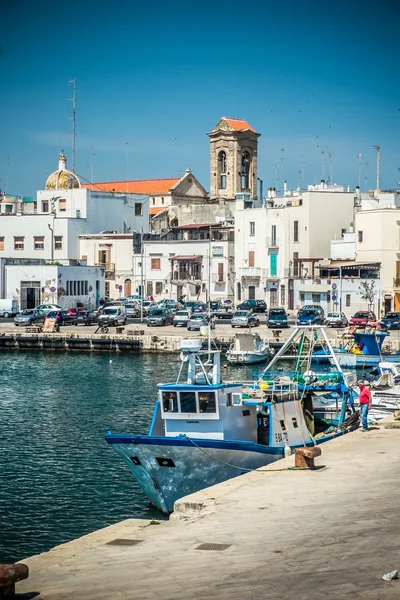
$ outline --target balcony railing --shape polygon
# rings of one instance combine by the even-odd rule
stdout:
[[[241,277],[245,277],[260,278],[264,276],[265,276],[266,270],[259,267],[243,267],[239,268],[239,274]]]
[[[200,273],[197,273],[191,274],[187,272],[183,271],[174,271],[171,276],[171,281],[179,282],[182,281],[201,281],[201,277]]]
[[[267,237],[266,240],[266,247],[271,248],[276,248],[280,246],[280,241],[278,237]]]
[[[115,264],[113,263],[96,263],[95,266],[104,268],[105,270],[105,278],[109,280],[114,280],[115,278]]]

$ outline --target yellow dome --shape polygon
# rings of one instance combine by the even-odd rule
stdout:
[[[70,189],[81,188],[79,179],[76,174],[66,169],[66,158],[62,151],[59,156],[59,166],[58,170],[54,172],[48,177],[45,185],[45,189]]]

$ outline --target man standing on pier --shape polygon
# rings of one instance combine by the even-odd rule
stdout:
[[[365,384],[363,380],[358,381],[358,386],[360,390],[359,396],[360,414],[362,423],[362,427],[361,431],[368,431],[368,412],[371,407],[372,400],[370,391]]]

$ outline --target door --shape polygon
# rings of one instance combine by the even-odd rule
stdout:
[[[22,310],[34,308],[40,304],[40,282],[21,282],[21,293],[20,310]]]
[[[277,289],[275,288],[271,288],[270,291],[270,307],[274,307],[277,306]]]
[[[131,278],[130,280],[129,278],[124,281],[124,297],[130,296],[132,293],[132,285]]]
[[[386,313],[391,311],[392,299],[390,298],[386,298],[385,296],[384,301],[384,311],[385,315]]]
[[[248,289],[248,299],[250,300],[254,300],[255,298],[255,286],[249,286]]]

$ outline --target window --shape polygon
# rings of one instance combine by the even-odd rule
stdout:
[[[65,212],[66,210],[66,200],[64,199],[59,199],[59,212]]]
[[[363,242],[363,231],[358,231],[358,242],[361,243]]]
[[[199,410],[200,413],[216,413],[216,409],[215,392],[210,392],[204,391],[204,392],[198,392]]]
[[[161,198],[162,204],[163,206],[164,204],[164,197]]]
[[[250,227],[250,236],[254,236],[255,234],[255,222],[251,222],[249,223]]]
[[[14,237],[14,250],[24,250],[24,237]]]
[[[151,258],[151,270],[160,270],[161,268],[161,259],[159,258]]]
[[[152,201],[153,206],[155,206],[155,199],[153,196]]]
[[[345,233],[346,233],[346,229],[342,229],[341,232],[341,238],[343,238]]]
[[[350,307],[351,305],[351,294],[346,294],[346,307]]]
[[[34,250],[44,250],[44,236],[34,236]]]
[[[78,210],[76,210],[76,218],[81,218],[81,212],[78,208]]]
[[[248,254],[248,263],[249,267],[254,267],[255,261],[255,253],[254,251],[250,251]]]
[[[196,397],[195,392],[180,392],[180,396],[181,410],[182,413],[193,413],[197,412],[196,407]]]
[[[135,216],[142,216],[142,203],[135,203]]]
[[[0,237],[0,251],[4,251],[4,242],[5,238],[4,237]]]
[[[276,225],[272,225],[271,228],[271,246],[276,246]]]
[[[321,294],[317,293],[312,293],[312,302],[318,304],[320,303],[321,299]]]
[[[146,293],[149,297],[153,295],[153,282],[149,281],[151,282],[146,282]]]
[[[163,392],[162,395],[163,411],[166,412],[178,412],[177,392]]]
[[[249,153],[246,151],[242,153],[241,162],[241,190],[245,190],[249,189],[249,181],[250,161],[250,157]]]
[[[300,292],[300,302],[303,303],[305,302],[305,294],[304,292]]]
[[[7,214],[11,214],[13,211],[13,205],[9,204],[5,205],[5,213]]]
[[[42,212],[46,213],[49,212],[49,205],[48,201],[42,201]]]
[[[63,237],[61,236],[54,236],[54,249],[57,250],[62,250],[63,248]]]
[[[298,221],[294,221],[294,234],[293,241],[296,243],[300,242],[299,241],[299,223]]]
[[[218,263],[218,282],[223,282],[224,280],[224,263]]]
[[[299,261],[298,263],[299,254],[300,253],[297,252],[293,253],[293,273],[294,277],[298,277],[299,275]]]
[[[156,282],[156,295],[158,295],[162,293],[163,285],[163,283],[161,282]]]
[[[223,151],[221,151],[218,156],[218,160],[219,182],[219,187],[222,189],[226,189],[226,153]]]

